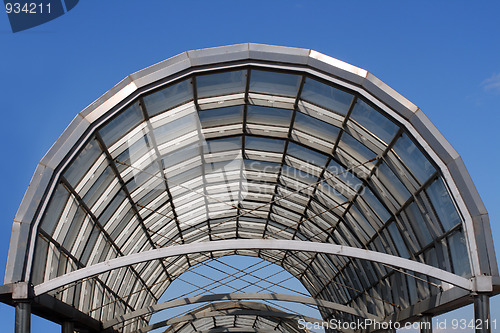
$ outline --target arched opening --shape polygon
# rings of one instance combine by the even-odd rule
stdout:
[[[235,254],[256,256],[279,265],[300,280],[314,300],[340,305],[387,320],[416,320],[420,314],[433,314],[470,302],[469,293],[494,293],[498,275],[487,215],[459,157],[418,108],[365,71],[311,51],[248,45],[192,52],[132,75],[80,114],[40,164],[18,214],[12,238],[5,287],[14,295],[14,283],[21,283],[27,290],[23,297],[40,305],[40,312],[50,312],[50,301],[81,317],[80,324],[94,327],[157,304],[166,288],[184,272],[219,250],[218,256]],[[145,319],[123,329],[127,333],[148,325]],[[323,321],[333,316],[337,310],[320,310]],[[188,252],[176,258],[178,248]],[[345,320],[352,320],[353,313],[346,312]]]

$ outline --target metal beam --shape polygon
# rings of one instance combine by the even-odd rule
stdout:
[[[304,319],[305,321],[322,323],[323,321],[320,319],[289,313],[278,311],[268,311],[236,308],[235,309],[211,311],[196,313],[190,313],[186,315],[172,318],[165,320],[143,327],[134,333],[145,333],[150,331],[156,329],[170,325],[187,322],[199,319],[224,316],[242,316],[246,315],[250,316],[254,316],[278,318],[284,318],[289,320],[300,319]]]
[[[205,302],[211,302],[225,300],[264,300],[283,301],[314,305],[324,307],[354,315],[359,317],[381,321],[383,319],[374,315],[340,304],[328,301],[295,295],[263,293],[225,293],[223,294],[218,294],[195,296],[187,298],[177,299],[154,305],[125,314],[110,320],[103,323],[103,328],[105,329],[136,317],[152,314],[166,309],[191,304]]]
[[[74,282],[119,268],[148,261],[171,257],[204,252],[253,249],[282,250],[313,252],[350,257],[382,263],[429,276],[467,290],[473,291],[473,283],[468,279],[429,265],[395,256],[374,251],[334,244],[288,240],[258,239],[238,239],[236,240],[227,240],[178,245],[133,254],[113,259],[71,272],[40,284],[34,287],[34,292],[37,296],[48,292],[70,283]]]
[[[61,325],[61,332],[64,333],[74,333],[74,323],[71,321],[64,321]]]
[[[432,321],[432,316],[427,314],[426,314],[424,315],[423,315],[421,320],[420,323],[420,332],[423,333],[431,333],[433,332]]]
[[[474,296],[474,304],[475,326],[476,324],[475,331],[477,333],[491,333],[491,328],[492,322],[491,324],[490,310],[489,295],[482,293]]]
[[[261,330],[253,328],[249,328],[229,327],[218,327],[220,328],[216,328],[208,330],[197,331],[197,333],[218,333],[231,332],[235,332],[240,333],[238,332],[247,333],[254,333],[252,332],[259,333],[264,332],[268,333],[268,331]]]
[[[17,302],[15,306],[15,333],[30,333],[31,313],[31,303],[27,302]]]

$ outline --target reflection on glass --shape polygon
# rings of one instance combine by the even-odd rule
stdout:
[[[429,197],[445,231],[447,231],[456,225],[461,222],[461,220],[453,203],[443,182],[441,178],[437,178],[427,189],[426,192]]]
[[[406,134],[403,134],[396,142],[393,148],[396,153],[402,160],[408,168],[417,178],[421,184],[425,182],[436,170],[429,161],[424,155],[411,140]]]
[[[271,125],[284,127],[288,127],[290,124],[292,114],[292,110],[260,106],[252,105],[247,105],[247,122],[249,123],[265,125]]]
[[[294,128],[300,131],[320,138],[323,140],[328,141],[334,143],[337,137],[340,129],[336,127],[313,117],[304,114],[297,111],[294,123]]]
[[[377,215],[381,221],[382,222],[386,222],[391,216],[390,214],[382,204],[375,196],[371,190],[367,187],[365,187],[361,193],[361,196],[369,206]]]
[[[339,147],[350,155],[357,159],[357,161],[350,161],[353,166],[356,166],[360,164],[363,164],[368,167],[375,162],[367,162],[376,157],[376,154],[367,147],[346,132],[343,132],[341,139],[339,143]]]
[[[231,72],[227,72],[205,75],[196,76],[197,94],[198,98],[226,95],[243,92],[245,91],[246,79],[245,71],[233,71]]]
[[[267,151],[271,152],[282,153],[284,149],[285,144],[284,140],[264,138],[260,137],[246,136],[245,141],[245,149],[258,150]]]
[[[399,128],[399,127],[390,120],[377,111],[362,100],[358,99],[350,117],[370,132],[383,141],[387,144],[391,141],[394,136]]]
[[[405,210],[411,224],[422,247],[426,246],[428,244],[432,241],[432,237],[422,214],[416,203],[412,202]]]
[[[174,151],[169,153],[162,157],[162,164],[165,169],[169,168],[174,167],[182,162],[183,162],[196,157],[200,158],[200,147],[199,143],[197,143],[187,146],[183,146],[178,149]]]
[[[317,181],[317,177],[310,174],[301,170],[285,165],[283,165],[282,171],[282,175],[287,177],[292,178],[301,182],[311,184]]]
[[[84,202],[91,208],[94,204],[110,186],[115,176],[110,166],[108,166],[99,176],[94,182],[91,188],[87,192],[83,198]]]
[[[257,70],[252,70],[250,78],[250,92],[262,93],[266,94],[292,97],[297,95],[298,90],[300,83],[301,77],[297,75]]]
[[[69,183],[74,187],[81,181],[84,176],[89,170],[91,166],[95,163],[102,152],[96,140],[92,139],[87,144],[82,151],[78,154],[64,173],[64,176]]]
[[[453,270],[455,274],[465,277],[471,277],[471,272],[468,253],[467,246],[467,240],[462,230],[455,232],[447,238],[448,240],[453,267]]]
[[[50,235],[52,235],[62,213],[67,203],[69,197],[69,193],[63,185],[59,184],[56,189],[51,199],[49,206],[44,215],[41,226],[43,230],[47,232]]]
[[[339,164],[332,159],[329,164],[328,166],[328,170],[332,175],[329,177],[340,179],[346,184],[353,189],[358,190],[362,185],[362,181],[357,177],[349,171],[348,171]]]
[[[390,233],[396,247],[398,251],[400,256],[404,258],[409,258],[409,255],[408,250],[400,233],[395,223],[393,221],[388,227],[388,229]]]
[[[321,154],[291,142],[290,142],[288,146],[287,153],[288,154],[302,160],[315,165],[322,167],[324,166],[327,160],[327,156]]]
[[[352,94],[343,91],[309,78],[306,78],[304,86],[301,95],[301,99],[302,99],[335,112],[343,115],[347,114],[348,110],[353,98]]]
[[[263,161],[256,160],[244,159],[244,166],[245,170],[252,171],[269,173],[276,174],[279,172],[280,168],[281,165],[278,163]]]
[[[178,83],[172,85],[148,95],[143,98],[144,103],[147,111],[150,117],[152,117],[158,114],[174,107],[185,103],[193,99],[192,86],[190,80],[185,80]]]
[[[109,147],[119,139],[129,132],[139,124],[144,118],[141,110],[138,103],[136,102],[113,118],[109,123],[99,130],[99,132],[103,140],[107,147]]]
[[[213,127],[234,124],[242,123],[243,111],[243,106],[231,106],[229,107],[221,108],[199,111],[199,118],[201,122],[203,128]]]
[[[409,192],[399,179],[389,167],[383,162],[377,169],[376,176],[389,191],[399,203],[399,204],[403,204],[410,196]]]
[[[157,145],[161,145],[175,140],[184,135],[194,132],[199,131],[200,124],[198,115],[194,112],[191,113],[155,128],[154,127],[153,133],[156,140]]]
[[[242,139],[240,135],[236,137],[224,138],[220,139],[208,140],[204,148],[205,153],[216,153],[225,151],[229,151],[240,150],[242,145]]]

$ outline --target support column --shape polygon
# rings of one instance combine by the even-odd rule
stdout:
[[[423,315],[420,324],[420,329],[421,333],[432,333],[432,316],[428,315]]]
[[[31,304],[28,302],[18,302],[15,306],[15,333],[30,333],[31,311]]]
[[[475,330],[476,333],[490,333],[491,331],[490,307],[489,300],[489,294],[478,294],[474,296],[474,309],[476,329]]]
[[[74,333],[74,323],[70,321],[66,321],[61,324],[62,332],[63,333]]]

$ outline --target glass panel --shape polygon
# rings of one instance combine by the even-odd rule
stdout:
[[[228,72],[206,75],[201,75],[196,77],[197,92],[198,98],[226,95],[245,91],[246,79],[245,71],[231,71],[233,72]]]
[[[391,216],[389,212],[387,211],[383,205],[376,197],[373,193],[368,187],[364,187],[362,191],[361,192],[361,196],[366,202],[369,206],[377,215],[380,219],[383,222],[387,221]]]
[[[323,193],[333,200],[334,200],[334,205],[337,205],[342,204],[348,201],[348,200],[345,195],[338,191],[334,188],[326,183],[323,182],[318,184],[318,190],[315,194],[319,201],[325,204],[331,204],[331,202],[326,202],[328,201],[323,200]]]
[[[247,122],[250,123],[266,125],[273,125],[277,126],[288,127],[290,124],[292,114],[292,110],[260,106],[252,105],[247,105]]]
[[[349,210],[349,213],[346,215],[351,215],[354,220],[353,221],[363,229],[363,230],[370,238],[374,236],[375,232],[375,230],[373,227],[366,218],[361,212],[359,207],[357,203],[354,203]]]
[[[173,167],[184,161],[186,161],[193,158],[198,157],[197,161],[201,160],[200,149],[200,144],[196,143],[176,150],[167,154],[162,157],[162,164],[165,169]]]
[[[309,149],[303,147],[294,143],[290,142],[287,149],[287,154],[288,154],[302,160],[315,165],[322,167],[326,164],[327,156],[318,153]]]
[[[33,264],[32,275],[32,279],[34,284],[39,284],[43,282],[44,278],[45,269],[45,265],[47,260],[48,246],[49,245],[47,240],[41,236],[38,236],[36,249]]]
[[[121,172],[126,166],[122,164],[133,165],[143,159],[146,154],[152,150],[152,141],[149,134],[145,132],[145,135],[140,137],[134,142],[131,140],[128,141],[126,145],[127,149],[118,156],[116,165]]]
[[[424,183],[436,170],[429,161],[406,134],[403,134],[396,142],[393,148],[396,153],[406,165],[411,172],[416,176],[420,183]]]
[[[213,127],[231,124],[237,124],[242,122],[243,106],[231,106],[229,107],[199,111],[199,116],[201,123],[204,128]]]
[[[153,163],[143,166],[142,165],[140,170],[134,169],[132,178],[126,184],[128,191],[134,195],[134,191],[136,191],[139,187],[143,188],[140,190],[145,190],[158,185],[161,184],[161,174],[158,172],[159,168],[157,163],[153,162]]]
[[[214,153],[233,150],[240,150],[242,146],[242,140],[241,136],[237,136],[239,137],[234,137],[221,139],[211,140],[206,141],[205,152],[206,153]]]
[[[285,142],[284,140],[264,138],[259,137],[245,136],[245,147],[246,149],[266,151],[279,153],[283,153]]]
[[[396,133],[399,127],[387,118],[363,101],[358,99],[358,100],[352,112],[350,117],[369,131],[386,143],[390,142]]]
[[[388,166],[384,163],[380,164],[378,168],[375,172],[376,176],[389,191],[396,200],[401,204],[410,198],[410,194],[406,188],[399,179]]]
[[[301,94],[301,98],[312,103],[344,115],[346,114],[354,96],[349,93],[345,92],[328,85],[319,82],[307,77]]]
[[[89,190],[82,199],[90,208],[95,204],[98,199],[102,197],[104,192],[108,189],[111,183],[115,177],[114,173],[109,165],[97,179]]]
[[[73,248],[76,239],[79,233],[85,219],[90,219],[87,215],[84,210],[78,207],[77,211],[72,219],[69,227],[62,244],[64,248],[69,249]]]
[[[360,142],[358,141],[350,135],[343,131],[339,145],[339,147],[358,160],[358,162],[355,162],[354,165],[355,167],[358,163],[366,163],[365,166],[369,167],[375,163],[373,162],[368,163],[366,162],[376,157],[376,154]]]
[[[339,132],[339,128],[317,119],[297,111],[296,117],[294,123],[294,128],[301,131],[306,133],[320,138],[327,141],[334,143],[337,137]]]
[[[461,222],[461,220],[444,184],[441,178],[439,178],[431,184],[426,190],[426,192],[430,199],[435,211],[438,216],[445,231],[449,230],[456,225]]]
[[[127,200],[126,197],[125,192],[121,191],[120,191],[111,199],[107,199],[111,201],[110,202],[109,204],[100,216],[98,216],[98,219],[101,225],[105,226],[109,222],[115,222],[117,218],[115,214],[120,206]]]
[[[395,223],[391,223],[388,227],[389,231],[400,256],[404,258],[409,258],[409,254],[407,248],[399,231]]]
[[[96,162],[98,158],[101,153],[101,150],[97,142],[93,138],[84,148],[74,159],[68,169],[64,172],[64,176],[72,186],[76,187],[83,177],[88,171],[92,165]]]
[[[422,214],[419,209],[416,203],[412,202],[405,210],[406,215],[407,215],[409,220],[412,225],[418,239],[422,247],[426,246],[428,244],[432,241],[432,237]]]
[[[251,70],[250,91],[259,93],[286,96],[296,96],[300,84],[301,76],[297,75],[256,70]]]
[[[311,184],[317,182],[317,177],[314,176],[310,174],[294,168],[290,167],[286,165],[283,165],[282,174],[282,176],[286,176],[292,178],[301,182]],[[302,185],[298,185],[302,188],[306,188]]]
[[[52,235],[63,211],[67,203],[69,197],[69,193],[63,185],[59,184],[57,188],[52,196],[49,206],[45,213],[42,221],[41,228],[45,231],[50,235]]]
[[[329,175],[328,178],[336,179],[341,179],[343,182],[356,191],[362,186],[362,181],[357,177],[348,171],[339,164],[333,160],[331,160],[328,166],[328,171],[332,173],[332,175]]]
[[[158,146],[171,141],[174,141],[180,137],[187,134],[192,132],[198,130],[200,125],[198,115],[195,113],[191,113],[187,115],[167,123],[156,128],[154,128],[153,133],[156,140]]]
[[[164,111],[185,103],[193,99],[192,86],[190,80],[185,80],[180,82],[158,91],[144,97],[143,99],[148,115],[152,117]]]
[[[134,128],[141,122],[144,120],[143,114],[137,102],[113,118],[109,123],[99,130],[100,136],[101,134],[103,140],[107,147],[109,147],[119,139],[125,135]]]
[[[453,267],[454,273],[458,275],[466,277],[470,277],[471,275],[470,265],[465,235],[462,231],[457,231],[452,234],[448,239]]]
[[[269,173],[276,174],[279,172],[280,168],[280,164],[271,162],[254,160],[249,160],[245,159],[244,164],[245,170],[260,172],[264,172]]]

